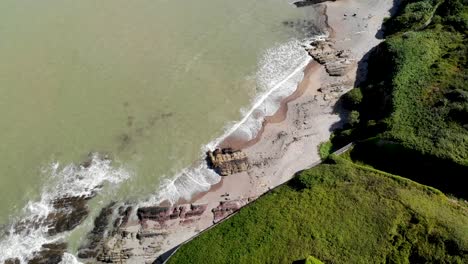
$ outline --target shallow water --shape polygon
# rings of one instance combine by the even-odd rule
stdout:
[[[12,222],[12,216],[24,216],[31,212],[26,205],[40,200],[58,186],[75,183],[63,179],[75,176],[76,170],[53,174],[53,170],[61,172],[73,163],[77,164],[87,159],[90,152],[108,154],[113,159],[112,167],[125,171],[125,178],[114,174],[114,169],[100,170],[86,175],[98,184],[109,181],[115,185],[112,190],[106,187],[106,197],[93,203],[93,208],[98,208],[111,199],[138,199],[157,194],[164,179],[170,179],[197,160],[207,143],[223,134],[230,121],[243,119],[242,109],[249,109],[256,97],[272,88],[304,63],[305,55],[299,41],[309,37],[311,21],[316,15],[311,8],[297,9],[284,0],[247,1],[207,0],[202,1],[154,0],[127,1],[123,0],[82,1],[60,0],[20,1],[2,0],[0,6],[0,108],[3,117],[0,126],[1,147],[0,154],[0,226]],[[265,106],[263,112],[272,112]]]

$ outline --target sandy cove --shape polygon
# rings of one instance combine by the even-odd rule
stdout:
[[[212,210],[219,206],[221,202],[230,202],[232,210],[224,208],[220,214],[224,216],[245,205],[267,191],[287,181],[297,172],[319,163],[320,159],[317,150],[320,143],[328,140],[333,130],[343,125],[343,117],[347,114],[336,106],[339,97],[353,87],[357,77],[365,74],[365,62],[360,62],[366,53],[381,41],[377,38],[383,18],[390,15],[389,11],[394,4],[391,0],[342,0],[335,2],[328,2],[319,5],[326,5],[330,34],[336,50],[349,50],[352,63],[344,76],[330,76],[324,66],[312,60],[304,71],[304,77],[295,93],[284,100],[282,106],[274,116],[268,117],[258,138],[251,142],[240,142],[230,138],[230,145],[242,146],[252,166],[248,171],[224,177],[221,182],[212,187],[208,192],[196,195],[190,203],[203,207],[191,207],[187,204],[182,210],[185,217],[176,217],[163,223],[150,220],[138,221],[135,210],[128,221],[120,227],[117,233],[106,242],[104,258],[122,263],[153,263],[156,258],[213,225],[214,215]],[[357,66],[359,61],[360,73]]]

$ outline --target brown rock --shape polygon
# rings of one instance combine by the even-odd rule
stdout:
[[[79,248],[78,257],[83,258],[93,258],[97,256],[100,242],[104,239],[104,235],[107,228],[109,224],[113,211],[113,207],[115,204],[115,202],[111,202],[109,205],[101,209],[101,211],[94,221],[94,226],[91,232],[87,236],[87,243],[83,246]]]
[[[213,152],[209,151],[207,153],[207,159],[209,167],[213,168],[216,172],[222,176],[226,176],[232,174],[237,173],[248,170],[250,165],[247,157],[245,153],[239,150],[233,150],[229,148],[223,149],[217,149]]]
[[[87,201],[93,197],[85,196],[80,196],[78,197],[65,197],[59,198],[53,201],[53,205],[56,210],[48,215],[45,220],[45,224],[49,227],[48,234],[52,236],[62,232],[69,231],[73,229],[84,221],[84,219],[88,216],[89,212],[87,205]]]
[[[332,42],[328,40],[326,41],[317,41],[311,44],[312,48],[308,50],[309,54],[318,62],[324,65],[328,74],[331,76],[342,76],[346,74],[350,68],[354,61],[354,60],[350,58],[351,54],[350,50],[336,50]]]

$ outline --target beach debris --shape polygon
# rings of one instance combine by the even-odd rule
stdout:
[[[188,205],[186,204],[184,205],[179,205],[171,207],[152,206],[148,207],[144,207],[138,208],[137,213],[139,220],[143,222],[148,220],[155,221],[162,223],[169,220],[184,219],[197,216],[201,216],[207,208],[207,204],[192,204]]]
[[[336,50],[332,41],[329,40],[321,41],[316,41],[310,44],[312,47],[308,50],[309,54],[313,57],[314,60],[325,66],[327,73],[331,76],[342,76],[346,74],[353,64],[354,64],[355,60],[351,58],[351,54],[350,50]]]
[[[207,159],[209,167],[216,171],[219,175],[224,176],[230,175],[236,173],[242,172],[248,170],[250,165],[246,154],[240,150],[234,150],[230,148],[226,148],[222,149],[217,149],[214,151],[207,151]]]

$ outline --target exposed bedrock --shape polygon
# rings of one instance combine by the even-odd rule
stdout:
[[[207,204],[191,204],[189,205],[179,205],[172,207],[162,207],[158,206],[142,207],[137,209],[137,215],[140,221],[150,220],[155,221],[162,223],[169,220],[184,219],[196,216],[199,216],[203,214],[207,207]]]
[[[77,226],[82,223],[89,213],[89,210],[87,206],[87,201],[93,197],[91,196],[76,196],[72,197],[65,197],[59,198],[53,201],[53,204],[55,211],[50,213],[45,220],[45,224],[49,227],[48,234],[52,236],[63,232],[73,230]]]
[[[355,62],[355,60],[351,58],[351,54],[350,50],[337,50],[335,49],[332,41],[327,40],[325,41],[318,41],[311,43],[311,47],[308,51],[314,60],[325,66],[327,73],[331,76],[342,76],[346,74]]]
[[[35,253],[33,258],[27,262],[29,263],[27,264],[57,264],[61,262],[62,260],[63,255],[66,250],[67,246],[67,244],[62,242],[60,242],[56,243],[46,244],[42,245],[42,249],[40,251]]]
[[[99,249],[99,245],[103,239],[110,222],[113,212],[113,206],[116,204],[113,202],[102,209],[99,214],[94,221],[94,226],[90,233],[88,233],[87,238],[87,243],[80,247],[78,254],[78,258],[93,258],[97,256]]]
[[[213,223],[217,223],[238,210],[250,202],[255,199],[255,197],[251,197],[251,198],[233,200],[225,201],[221,201],[217,207],[212,209],[213,215]]]
[[[222,149],[217,149],[214,151],[207,151],[207,160],[209,167],[215,170],[220,176],[225,176],[237,173],[248,170],[250,165],[247,157],[245,153],[240,150],[233,150],[230,148],[226,148]]]

